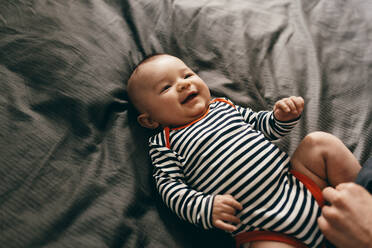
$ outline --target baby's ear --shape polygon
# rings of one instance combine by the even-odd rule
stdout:
[[[159,127],[159,123],[151,119],[151,117],[146,113],[141,113],[137,118],[138,123],[142,126],[146,128],[153,129],[155,129]]]

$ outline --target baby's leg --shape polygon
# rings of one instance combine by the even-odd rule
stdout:
[[[292,248],[296,247],[285,243],[273,241],[254,241],[256,242],[251,242],[249,248],[274,248],[272,247],[279,248]]]
[[[329,185],[335,186],[338,184],[343,182],[354,181],[361,167],[359,163],[347,147],[336,137],[330,134],[322,132],[314,132],[306,136],[302,141],[294,153],[291,159],[291,168],[307,176],[311,179],[322,189]]]

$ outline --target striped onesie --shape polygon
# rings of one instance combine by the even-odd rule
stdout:
[[[181,218],[206,229],[212,228],[212,209],[214,196],[218,194],[230,194],[243,205],[243,210],[238,212],[237,216],[241,221],[236,230],[232,235],[237,237],[243,233],[261,234],[266,232],[283,234],[300,241],[310,247],[318,247],[324,238],[317,225],[317,217],[321,215],[320,208],[312,194],[299,179],[289,172],[290,157],[269,140],[276,140],[289,132],[299,120],[288,122],[280,122],[273,117],[273,112],[263,111],[254,113],[251,109],[233,105],[229,100],[217,98],[210,103],[207,113],[199,119],[185,126],[177,128],[167,128],[149,139],[150,154],[154,167],[154,176],[158,190],[164,202]]]

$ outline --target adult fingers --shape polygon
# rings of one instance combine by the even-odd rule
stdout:
[[[332,229],[329,223],[324,217],[322,214],[318,219],[318,225],[322,232],[326,235],[329,231],[330,230]]]
[[[322,215],[325,220],[331,225],[334,227],[339,227],[341,222],[343,222],[343,215],[340,215],[339,209],[333,206],[324,206],[322,209]]]
[[[339,236],[337,235],[342,235],[342,233],[340,233],[338,229],[336,229],[322,216],[321,215],[318,219],[318,225],[323,234],[328,238],[326,239],[333,240]]]
[[[335,189],[331,187],[326,187],[322,192],[324,199],[328,202],[332,204],[334,204],[337,200],[339,197],[339,192]]]
[[[357,190],[364,189],[363,187],[353,182],[345,182],[347,183],[342,183],[338,184],[335,188],[337,189],[335,190],[341,191],[347,192],[345,191],[347,191],[351,193],[353,191]]]
[[[353,194],[355,194],[354,190],[359,186],[355,186],[355,184],[351,183],[343,183],[338,185],[337,184],[336,188],[328,187],[325,188],[322,193],[325,200],[334,205],[340,208],[344,208],[348,201],[353,199]]]

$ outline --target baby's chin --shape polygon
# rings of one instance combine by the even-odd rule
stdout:
[[[172,125],[169,125],[170,127],[175,128],[183,127],[195,122],[203,118],[207,112],[209,108],[208,107],[204,108],[201,106],[199,107],[194,109],[182,118],[182,117],[178,119],[177,123],[172,123]]]
[[[193,115],[194,119],[202,118],[201,117],[205,115],[209,108],[209,104],[201,103],[201,102],[197,104],[196,103],[196,107],[195,105],[193,111],[194,117]]]

